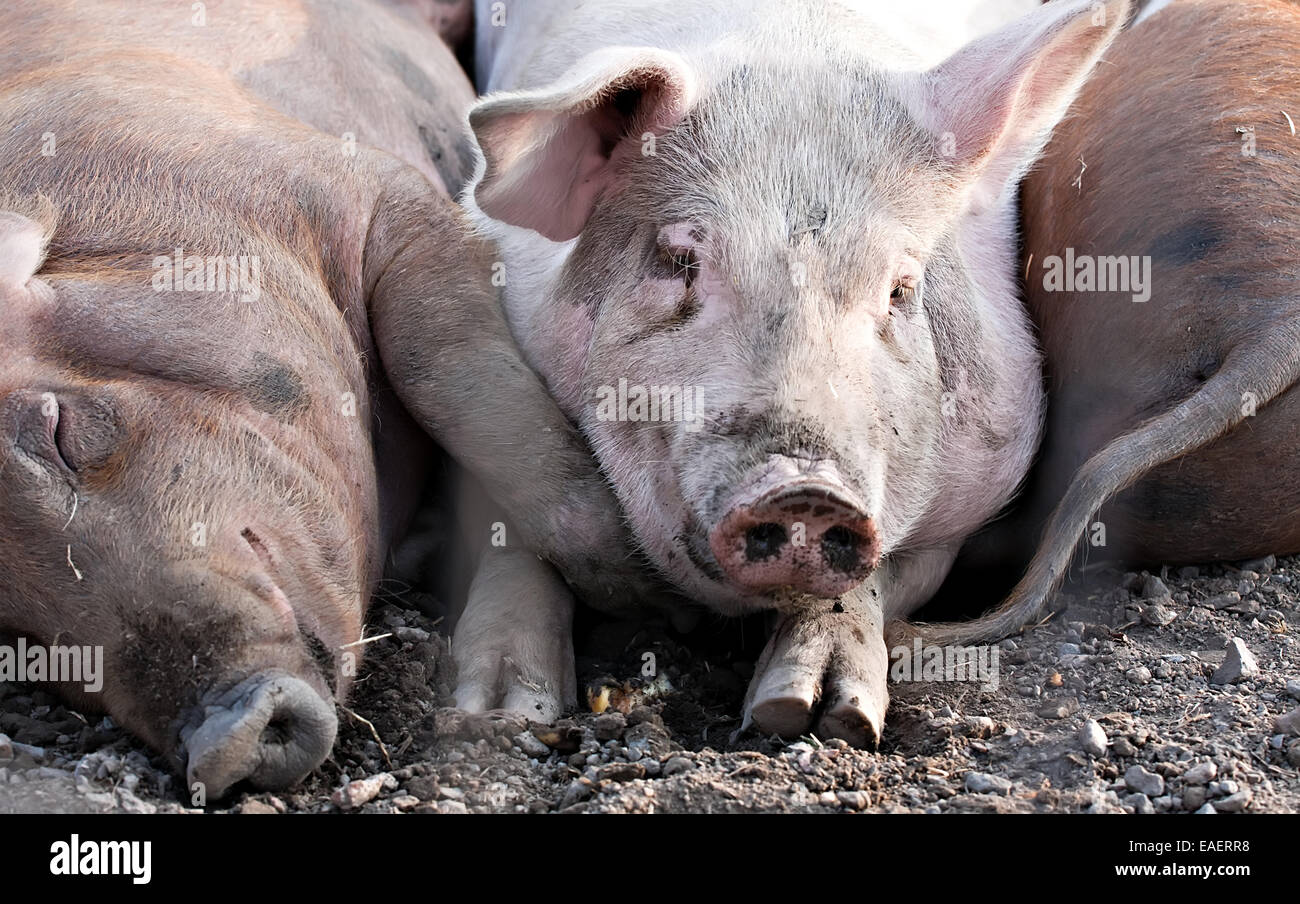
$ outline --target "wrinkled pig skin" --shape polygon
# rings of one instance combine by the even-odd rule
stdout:
[[[102,710],[181,764],[210,800],[245,777],[263,788],[299,780],[328,754],[336,728],[335,709],[354,673],[363,616],[392,535],[405,520],[431,449],[376,367],[382,355],[402,399],[443,446],[479,472],[539,550],[556,534],[589,559],[620,541],[617,511],[582,444],[514,348],[490,283],[490,255],[464,228],[447,194],[459,190],[470,160],[463,123],[473,90],[450,54],[429,29],[370,3],[248,1],[191,7],[165,2],[9,2],[0,7],[0,363],[0,629],[42,642],[104,647],[103,692],[58,685],[79,707]],[[159,291],[157,260],[175,257],[241,256],[259,263],[255,291]],[[578,513],[580,530],[565,533],[565,513]]]
[[[1030,562],[1027,573],[998,611],[971,623],[928,627],[937,643],[999,637],[1035,621],[1082,543],[1092,561],[1110,556],[1134,564],[1202,563],[1300,552],[1300,392],[1294,388],[1300,373],[1300,141],[1283,111],[1300,121],[1300,6],[1272,0],[1179,0],[1152,6],[1120,36],[1024,185],[1022,194],[1029,307],[1044,346],[1049,392],[1047,429],[1042,454],[1017,515],[972,546],[972,561]],[[1042,261],[1071,247],[1080,255],[1150,258],[1149,299],[1138,302],[1133,291],[1048,291]],[[1022,547],[1041,538],[1037,551]]]
[[[512,332],[562,408],[587,436],[645,554],[685,596],[723,615],[773,611],[777,622],[745,703],[745,722],[789,736],[809,727],[862,744],[878,738],[885,709],[883,625],[916,609],[935,591],[963,540],[1007,503],[1031,463],[1041,420],[1040,363],[1016,288],[1014,187],[1128,12],[1126,4],[918,3],[906,11],[877,2],[692,2],[592,5],[560,0],[511,7],[495,22],[487,0],[478,4],[476,61],[480,90],[492,91],[469,114],[482,158],[462,201],[480,230],[498,242],[509,277],[503,295]],[[527,606],[488,592],[485,577],[456,632],[460,704],[474,710],[524,699],[536,710],[553,711],[568,680],[567,652],[529,635],[566,621],[566,605],[550,588]],[[685,386],[701,404],[694,420],[621,420],[597,401],[618,386]],[[507,565],[491,566],[503,587]],[[1002,27],[969,41],[992,21]],[[528,676],[513,667],[528,656]]]

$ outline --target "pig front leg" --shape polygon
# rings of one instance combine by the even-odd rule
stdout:
[[[469,590],[466,606],[453,634],[452,650],[458,671],[455,699],[458,708],[477,714],[492,709],[504,709],[546,724],[555,721],[565,709],[576,705],[576,680],[572,625],[575,602],[569,589],[553,568],[528,550],[490,547],[483,554]]]
[[[887,682],[890,661],[884,638],[887,622],[906,615],[930,599],[949,570],[956,555],[956,549],[901,554],[885,559],[862,585],[837,600],[817,600],[797,610],[779,614],[746,695],[742,728],[753,727],[788,739],[812,730],[820,738],[840,738],[857,747],[873,747],[879,742],[889,700]]]

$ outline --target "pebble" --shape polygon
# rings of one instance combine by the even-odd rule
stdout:
[[[1295,699],[1300,700],[1300,679],[1288,679],[1285,686],[1286,693]]]
[[[840,803],[846,807],[853,810],[863,810],[868,806],[869,800],[868,795],[861,791],[839,791],[836,795]]]
[[[1213,806],[1217,812],[1239,813],[1243,811],[1249,806],[1253,795],[1249,790],[1242,790],[1225,798],[1215,801]]]
[[[391,802],[394,807],[400,811],[409,811],[420,805],[421,802],[419,798],[409,794],[402,794],[392,798]]]
[[[1083,750],[1095,757],[1103,757],[1107,749],[1108,739],[1105,731],[1096,720],[1088,719],[1083,724],[1078,733],[1078,740]]]
[[[1206,803],[1195,811],[1195,815],[1212,815],[1217,814],[1217,811],[1212,804]]]
[[[1255,658],[1241,638],[1233,637],[1226,646],[1227,654],[1222,665],[1216,670],[1211,679],[1211,683],[1223,685],[1259,675],[1260,670]]]
[[[1164,778],[1160,775],[1146,770],[1143,766],[1135,764],[1128,769],[1124,775],[1125,786],[1132,792],[1144,794],[1148,797],[1157,797],[1164,793]]]
[[[469,813],[467,805],[460,801],[446,800],[440,800],[435,806],[438,813],[446,815],[463,815]]]
[[[530,732],[524,732],[514,737],[514,742],[529,758],[544,759],[550,756],[552,749]]]
[[[975,793],[985,793],[1008,794],[1012,787],[1012,781],[1002,777],[979,772],[969,772],[965,778],[965,787],[968,792]]]
[[[1300,739],[1292,742],[1288,748],[1287,755],[1288,762],[1293,766],[1300,767]]]
[[[1080,645],[1073,643],[1060,643],[1057,648],[1058,656],[1062,658],[1069,656],[1076,656],[1080,654]]]
[[[1270,574],[1274,569],[1276,565],[1276,557],[1271,554],[1259,559],[1254,559],[1241,563],[1241,570],[1255,572],[1261,574]]]
[[[683,757],[672,757],[662,766],[662,776],[667,777],[687,772],[694,768],[694,764],[690,759]]]
[[[1182,796],[1182,804],[1184,809],[1189,810],[1196,811],[1205,804],[1207,798],[1206,789],[1202,786],[1189,786],[1184,789]]]
[[[1300,736],[1300,707],[1298,707],[1275,719],[1275,730],[1282,733],[1291,735]]]
[[[1127,803],[1133,806],[1135,814],[1142,815],[1149,815],[1154,814],[1155,810],[1153,805],[1147,795],[1142,793],[1133,793],[1126,800]]]
[[[1143,621],[1149,625],[1161,627],[1171,624],[1177,617],[1177,613],[1168,607],[1160,605],[1151,605],[1142,609],[1141,617]]]
[[[1113,741],[1111,747],[1113,752],[1119,756],[1130,757],[1136,755],[1137,749],[1127,737],[1121,736]]]
[[[275,808],[261,801],[253,799],[248,799],[241,803],[237,809],[237,812],[242,815],[277,814]]]
[[[15,755],[13,745],[10,739],[7,735],[0,733],[0,764],[9,763],[14,759]]]
[[[1153,676],[1149,668],[1145,666],[1139,666],[1129,670],[1125,674],[1129,681],[1138,684],[1146,684],[1151,682]]]
[[[1141,589],[1141,596],[1145,599],[1159,599],[1170,598],[1171,594],[1168,588],[1160,578],[1153,575],[1148,575],[1143,581]]]
[[[1191,785],[1204,785],[1215,779],[1217,775],[1217,765],[1211,761],[1206,761],[1193,766],[1184,773],[1183,778],[1184,782]]]
[[[397,780],[389,773],[385,772],[350,782],[333,792],[330,799],[334,804],[344,809],[354,809],[361,806],[377,797],[386,786],[397,787]]]
[[[620,739],[627,727],[627,718],[620,712],[615,711],[605,713],[597,717],[592,723],[592,729],[597,740],[604,742]]]

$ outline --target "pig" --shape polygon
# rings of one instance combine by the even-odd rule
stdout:
[[[1081,539],[1091,559],[1106,556],[1136,564],[1202,563],[1300,552],[1300,484],[1294,478],[1300,461],[1300,265],[1295,254],[1300,241],[1300,138],[1294,125],[1300,118],[1300,6],[1276,0],[1180,0],[1149,5],[1135,26],[1122,34],[1023,187],[1027,302],[1045,352],[1049,397],[1045,445],[1018,515],[981,544],[983,556],[1030,562],[1023,577],[996,611],[966,623],[927,626],[921,633],[935,643],[966,643],[1004,636],[1036,621],[1070,566]],[[1051,271],[1073,261],[1075,273],[1092,262],[1098,278],[1114,270],[1119,284],[1061,283]],[[1023,553],[1015,540],[1042,536],[1036,550]]]
[[[725,616],[770,612],[775,623],[744,702],[744,724],[788,737],[808,730],[867,746],[879,739],[887,702],[884,627],[929,600],[964,540],[1011,499],[1035,453],[1043,411],[1038,352],[1016,288],[1015,186],[1120,26],[1127,3],[1054,3],[974,37],[1003,4],[912,3],[698,0],[598,4],[555,0],[512,6],[478,3],[476,66],[483,98],[469,113],[479,159],[462,201],[479,232],[497,242],[504,267],[506,317],[527,361],[590,443],[644,554],[689,604]],[[562,583],[520,548],[490,549],[454,638],[459,706],[554,712],[572,686],[572,651],[555,632],[568,629],[573,605]]]
[[[166,2],[21,3],[0,6],[0,594],[0,631],[37,643],[99,647],[104,659],[101,691],[58,685],[76,706],[105,712],[185,770],[189,794],[214,800],[240,781],[275,789],[300,780],[327,756],[356,663],[365,610],[432,454],[425,430],[501,498],[534,549],[558,562],[581,592],[635,595],[645,578],[601,559],[626,539],[618,510],[581,439],[519,356],[491,285],[491,256],[452,205],[471,161],[463,123],[473,88],[430,26],[365,1],[246,0],[193,9]]]

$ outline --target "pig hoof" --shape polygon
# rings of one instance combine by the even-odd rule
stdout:
[[[759,662],[746,701],[743,728],[752,725],[763,732],[791,739],[811,730],[820,738],[838,738],[858,747],[874,747],[879,741],[888,702],[887,684],[888,660],[878,618],[834,610],[786,616],[773,632]]]
[[[565,707],[560,686],[576,685],[576,676],[564,678],[558,681],[536,677],[525,677],[509,657],[502,659],[503,667],[498,681],[485,682],[481,668],[474,670],[470,679],[459,682],[453,694],[456,707],[467,712],[478,714],[499,710],[520,715],[536,722],[551,724],[560,717]]]
[[[338,723],[332,706],[305,682],[281,671],[264,671],[248,678],[206,706],[204,722],[183,741],[187,757],[187,784],[192,792],[199,783],[208,799],[219,799],[235,784],[245,779],[259,789],[285,788],[306,776],[325,759],[333,745]]]

